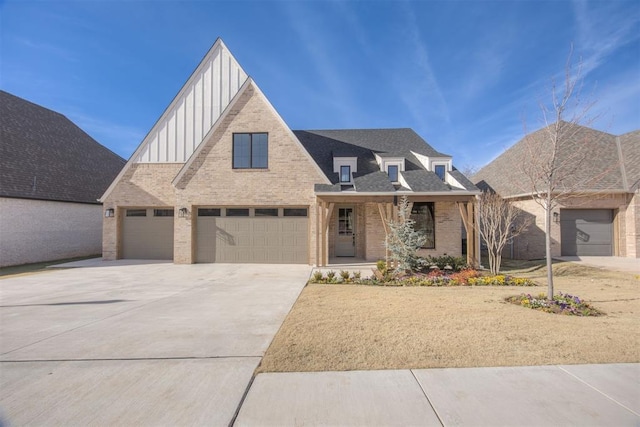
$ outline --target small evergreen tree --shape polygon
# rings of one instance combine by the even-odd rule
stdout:
[[[388,222],[389,232],[385,242],[386,247],[390,253],[390,260],[397,262],[398,264],[396,271],[403,272],[414,270],[417,266],[417,250],[421,248],[426,242],[426,235],[422,232],[416,231],[414,227],[415,221],[410,218],[411,212],[407,196],[403,196],[399,207],[398,220],[393,220]]]

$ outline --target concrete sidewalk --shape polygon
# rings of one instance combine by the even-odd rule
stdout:
[[[551,366],[405,370],[292,373],[274,373],[260,374],[255,378],[234,425],[239,426],[285,426],[302,425],[325,426],[502,426],[640,426],[640,364],[610,364],[606,365],[573,365]]]

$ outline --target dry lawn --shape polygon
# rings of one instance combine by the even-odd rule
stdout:
[[[549,314],[504,302],[504,298],[511,295],[546,292],[546,271],[535,263],[515,272],[518,277],[528,277],[539,283],[540,287],[384,287],[353,285],[325,285],[311,284],[306,286],[264,357],[258,372],[271,372],[461,367],[640,362],[640,276],[580,266],[569,263],[555,264],[555,290],[575,295],[587,300],[608,315],[601,317],[578,317]]]

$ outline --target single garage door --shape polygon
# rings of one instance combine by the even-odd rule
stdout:
[[[561,212],[561,247],[563,256],[609,256],[613,255],[613,210],[602,209],[563,209]]]
[[[126,259],[173,259],[173,244],[174,208],[162,209],[134,208],[136,209],[126,209],[123,223],[122,242],[123,253],[122,257]]]
[[[277,263],[308,264],[308,208],[279,208],[275,207],[255,208],[215,208],[199,208],[197,220],[196,262],[245,263]]]

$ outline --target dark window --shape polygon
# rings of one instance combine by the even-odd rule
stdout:
[[[394,165],[389,165],[387,169],[388,174],[391,182],[396,182],[398,181],[398,166]]]
[[[146,217],[146,213],[147,213],[146,209],[127,209],[126,212],[126,216],[129,217]]]
[[[308,213],[307,208],[284,208],[284,212],[283,212],[285,217],[289,216],[290,217],[307,217]]]
[[[415,221],[414,228],[417,231],[423,232],[427,238],[423,248],[430,249],[435,249],[435,227],[434,206],[434,202],[417,202],[413,204],[411,215],[411,219]]]
[[[445,170],[446,170],[444,165],[436,165],[435,168],[435,172],[438,177],[443,181],[445,180]]]
[[[268,133],[238,133],[233,135],[233,169],[267,168],[268,164]]]
[[[249,209],[247,208],[227,208],[226,211],[226,216],[229,217],[245,217],[249,216]]]
[[[154,216],[157,217],[173,217],[174,215],[174,209],[154,209]]]
[[[256,208],[255,211],[255,215],[256,217],[261,216],[273,216],[277,217],[278,215],[278,209],[276,208]]]
[[[217,208],[199,208],[198,211],[198,216],[212,216],[217,217],[221,216],[221,209]]]
[[[350,182],[351,180],[351,175],[350,166],[346,165],[347,166],[340,166],[340,182]]]

